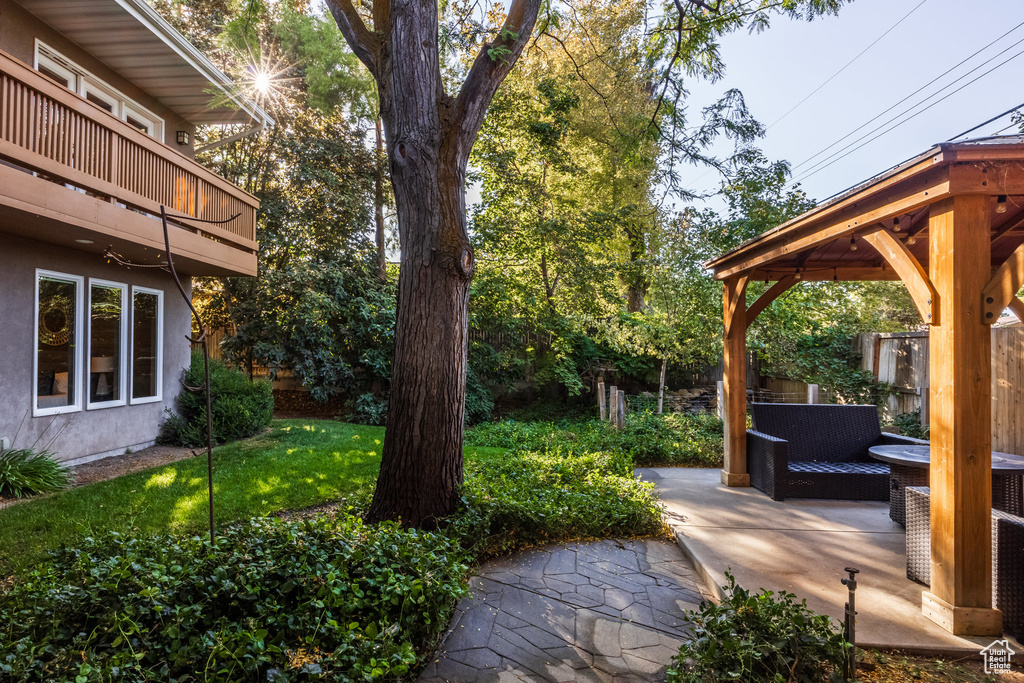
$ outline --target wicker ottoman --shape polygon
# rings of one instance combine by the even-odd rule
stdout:
[[[1003,611],[1003,631],[1018,639],[1024,638],[1024,518],[998,510],[992,509],[992,594],[993,606]],[[906,487],[906,526],[907,578],[930,586],[930,489],[926,487]]]

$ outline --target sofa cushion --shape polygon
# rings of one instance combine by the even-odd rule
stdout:
[[[889,475],[889,466],[884,463],[844,463],[804,461],[788,462],[788,471],[798,473],[834,473],[839,474],[848,473]]]

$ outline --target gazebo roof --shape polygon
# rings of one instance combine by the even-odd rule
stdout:
[[[942,143],[826,201],[802,215],[772,229],[707,263],[717,279],[744,274],[753,279],[777,280],[796,275],[805,280],[896,280],[900,278],[872,242],[862,238],[884,229],[901,243],[926,270],[929,261],[928,206],[956,195],[991,195],[991,258],[994,269],[1004,262],[1024,240],[1024,135],[982,138],[954,143]]]

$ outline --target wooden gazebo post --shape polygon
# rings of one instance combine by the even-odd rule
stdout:
[[[748,277],[743,275],[729,278],[724,281],[723,311],[724,331],[723,380],[725,408],[724,441],[724,467],[721,474],[721,482],[728,486],[750,486],[746,457],[746,338],[747,322],[746,291]]]
[[[922,613],[956,635],[999,635],[1002,630],[1002,613],[991,605],[991,547],[990,543],[991,477],[991,330],[985,319],[982,293],[991,279],[990,197],[985,195],[958,195],[931,204],[929,219],[929,275],[938,297],[938,321],[930,327],[931,528],[932,546],[931,590],[922,594]]]

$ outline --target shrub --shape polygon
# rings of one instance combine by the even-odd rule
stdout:
[[[388,398],[384,397],[379,398],[372,393],[368,392],[346,402],[347,414],[348,419],[357,424],[378,425],[384,425],[386,419],[388,406]]]
[[[37,452],[31,449],[9,449],[0,451],[0,493],[20,498],[29,495],[56,491],[68,487],[71,483],[71,477],[67,469],[54,459],[54,454],[48,451]]]
[[[486,556],[532,545],[572,539],[650,535],[662,530],[661,510],[653,490],[653,484],[641,482],[634,477],[632,459],[620,453],[573,453],[562,450],[544,452],[518,452],[485,464],[468,462],[463,492],[465,509],[453,522],[453,531],[474,554]]]
[[[691,639],[684,643],[667,671],[667,683],[715,683],[719,681],[740,681],[755,683],[842,681],[842,665],[848,645],[837,627],[828,616],[816,614],[807,608],[806,601],[797,602],[795,595],[786,592],[774,593],[765,589],[754,595],[736,584],[734,577],[727,573],[729,585],[725,586],[726,595],[720,606],[706,601],[697,611],[687,612],[687,619],[691,625]]]
[[[210,359],[210,378],[212,402],[212,435],[215,445],[251,436],[268,427],[272,418],[273,402],[271,384],[264,380],[251,381],[240,371],[227,367],[221,362]],[[206,429],[204,360],[201,353],[193,352],[190,366],[183,374],[182,382],[183,388],[176,400],[177,414],[169,414],[162,427],[158,441],[192,447],[204,446],[206,442]]]
[[[899,429],[899,433],[903,435],[915,438],[928,439],[930,434],[930,430],[921,424],[921,420],[920,409],[913,412],[897,414],[892,423]]]
[[[432,650],[434,636],[445,626],[455,600],[462,594],[466,568],[459,546],[442,535],[402,529],[391,523],[365,527],[357,518],[348,517],[286,522],[258,519],[224,528],[214,545],[199,537],[126,538],[113,533],[98,539],[86,538],[78,548],[63,550],[0,596],[0,679],[23,681],[239,681],[392,680],[406,676],[424,650]]]
[[[591,452],[612,451],[629,455],[637,466],[680,465],[704,467],[719,467],[722,462],[722,423],[715,415],[679,413],[660,415],[647,412],[635,412],[627,416],[624,430],[616,430],[597,420],[568,423],[505,421],[480,425],[468,431],[466,437],[466,445],[529,450],[543,450],[557,446],[575,452]]]

